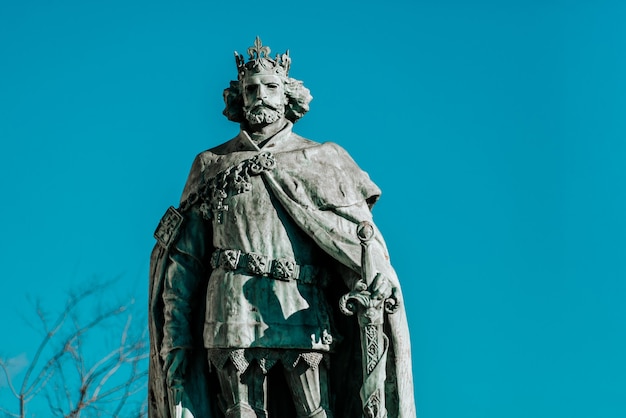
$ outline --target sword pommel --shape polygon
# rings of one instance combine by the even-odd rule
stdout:
[[[357,230],[357,235],[359,239],[360,239],[362,243],[367,243],[373,238],[374,234],[374,229],[373,225],[369,222],[367,221],[363,221],[358,225]]]

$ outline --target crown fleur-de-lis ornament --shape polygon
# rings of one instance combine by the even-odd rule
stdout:
[[[268,46],[263,46],[260,37],[256,36],[254,43],[254,45],[248,48],[247,52],[249,56],[249,60],[254,60],[257,65],[262,57],[268,58],[270,54],[271,50]]]
[[[276,75],[284,77],[288,77],[291,60],[288,49],[284,54],[277,54],[275,58],[270,57],[271,49],[267,46],[263,45],[259,35],[255,39],[254,44],[247,49],[249,60],[245,62],[244,56],[235,51],[235,58],[238,71],[238,78],[240,80],[251,74],[267,74]]]

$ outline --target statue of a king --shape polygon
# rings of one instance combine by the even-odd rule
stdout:
[[[385,244],[372,219],[371,209],[381,191],[340,146],[330,142],[319,144],[293,133],[293,124],[308,111],[311,95],[303,83],[288,76],[291,62],[288,51],[273,58],[258,37],[248,50],[249,60],[235,53],[238,76],[223,93],[226,107],[223,113],[229,120],[240,123],[241,129],[236,138],[196,155],[178,207],[168,209],[155,232],[157,243],[151,256],[150,308],[151,349],[149,387],[149,417],[244,418],[333,417],[340,418],[382,417],[415,418],[415,412],[408,328],[398,279],[391,265]],[[392,296],[397,303],[394,315],[384,313],[384,335],[381,340],[386,354],[381,388],[364,401],[361,386],[365,375],[381,361],[368,359],[372,366],[362,367],[371,347],[364,348],[362,324],[340,312],[340,297],[355,289],[379,302]],[[363,281],[363,246],[356,229],[365,220],[373,232],[367,256],[374,280]]]

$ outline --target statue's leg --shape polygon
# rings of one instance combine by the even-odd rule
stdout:
[[[298,418],[332,418],[332,414],[329,408],[329,394],[328,375],[325,362],[321,362],[315,367],[311,367],[304,361],[299,361],[295,368],[291,369],[287,368],[284,369],[286,379],[292,395]]]
[[[217,373],[221,388],[221,392],[225,415],[226,418],[267,418],[266,377],[256,363],[251,364],[243,373],[240,373],[231,361],[227,361],[222,368],[217,369]]]

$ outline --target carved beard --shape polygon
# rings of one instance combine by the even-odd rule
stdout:
[[[270,124],[275,122],[282,118],[285,114],[285,110],[284,106],[280,106],[277,108],[275,108],[266,104],[260,105],[255,105],[249,108],[244,108],[244,115],[246,119],[251,125],[266,124]]]

